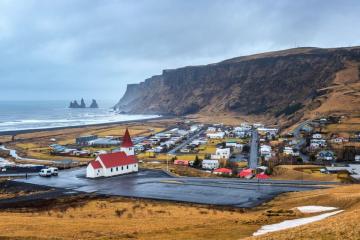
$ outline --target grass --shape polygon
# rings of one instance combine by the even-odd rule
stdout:
[[[90,126],[79,128],[71,128],[59,130],[44,131],[17,135],[14,142],[7,144],[8,147],[17,149],[20,155],[25,157],[38,159],[51,160],[55,160],[70,159],[82,162],[87,162],[92,159],[91,157],[87,158],[57,156],[50,155],[48,145],[55,143],[49,140],[55,137],[57,143],[62,145],[75,143],[75,138],[79,136],[96,134],[101,137],[112,135],[113,136],[122,136],[124,133],[127,126],[132,136],[146,136],[162,130],[167,127],[167,123],[165,121],[162,125],[156,122],[148,122],[146,123],[115,124],[104,126]],[[94,151],[99,150],[109,150],[109,148],[88,148]],[[5,136],[0,139],[9,140],[9,136]]]
[[[18,213],[20,212],[0,212],[0,237],[17,239],[21,238],[26,239],[48,239],[52,237],[59,239],[146,239],[152,240],[163,239],[234,239],[247,236],[259,226],[252,224],[243,226],[242,222],[251,221],[255,216],[244,215],[240,210],[232,210],[214,209],[202,206],[180,204],[142,200],[135,200],[114,198],[106,200],[94,200],[89,202],[82,206],[65,209],[51,209],[47,211]]]
[[[345,210],[343,213],[337,215],[321,221],[295,228],[268,234],[258,237],[245,238],[249,240],[261,239],[266,240],[276,240],[295,239],[299,240],[312,239],[321,239],[332,240],[343,239],[352,240],[359,239],[360,233],[360,228],[358,224],[360,220],[360,185],[348,185],[350,186],[345,186],[328,189],[294,193],[288,193],[276,198],[268,204],[266,204],[262,207],[281,208],[285,206],[289,209],[298,206],[310,205],[333,206]]]
[[[21,209],[21,211],[9,210],[0,212],[0,239],[13,239],[76,239],[148,239],[152,240],[169,239],[190,239],[194,240],[201,239],[278,239],[358,239],[360,228],[358,224],[360,217],[360,185],[347,185],[334,188],[300,192],[293,192],[280,195],[273,200],[251,210],[178,203],[162,201],[118,198],[91,199],[77,203],[75,199],[65,205],[60,201],[52,207],[37,211]],[[307,205],[316,205],[337,207],[346,211],[338,215],[322,221],[283,231],[272,233],[255,238],[249,236],[263,225],[275,223],[288,219],[299,218],[312,215],[300,213],[293,208]]]
[[[274,168],[271,178],[273,179],[284,180],[302,180],[325,181],[334,181],[338,182],[342,180],[338,178],[336,174],[326,174],[320,173],[320,169],[323,167],[308,165],[279,165]]]

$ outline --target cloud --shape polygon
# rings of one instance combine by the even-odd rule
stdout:
[[[355,0],[342,1],[338,0],[328,1],[306,0],[302,1],[282,0],[276,1],[242,0],[235,1],[205,0],[190,1],[174,0],[144,0],[134,1],[126,0],[118,1],[114,0],[102,1],[80,0],[76,1],[64,0],[20,0],[14,1],[0,0],[0,99],[69,99],[87,97],[118,99],[124,92],[127,83],[139,82],[153,75],[161,73],[162,69],[174,68],[187,65],[206,64],[242,55],[301,46],[331,47],[359,45],[360,39],[360,29],[354,26],[360,19],[360,3]]]

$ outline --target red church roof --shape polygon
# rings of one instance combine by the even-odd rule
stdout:
[[[99,161],[96,161],[94,160],[90,162],[90,163],[94,169],[98,169],[102,167]]]
[[[138,163],[134,155],[128,156],[123,152],[117,152],[115,153],[102,154],[98,156],[101,160],[107,169],[108,168],[119,166],[121,166]]]
[[[128,129],[126,128],[125,134],[124,135],[122,141],[121,147],[125,147],[125,148],[129,147],[133,147],[133,143],[130,136]]]

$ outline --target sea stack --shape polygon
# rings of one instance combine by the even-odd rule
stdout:
[[[80,108],[80,106],[76,100],[72,101],[74,102],[70,102],[69,108]]]
[[[98,105],[95,99],[92,99],[92,104],[91,102],[90,108],[98,108]]]
[[[69,108],[86,108],[86,104],[83,98],[82,98],[80,102],[80,104],[76,101],[78,100],[71,101],[69,105]],[[98,105],[95,99],[93,99],[91,105],[90,104],[89,108],[98,108]]]
[[[86,105],[83,98],[81,99],[80,108],[86,108]]]

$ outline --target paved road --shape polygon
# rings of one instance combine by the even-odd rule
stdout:
[[[252,133],[252,136],[250,150],[249,162],[248,164],[249,168],[254,169],[256,169],[258,166],[258,148],[259,138],[258,133],[255,129]]]
[[[183,148],[185,146],[190,143],[200,135],[205,132],[205,129],[201,129],[200,131],[196,133],[192,136],[190,137],[185,141],[174,148],[167,153],[170,154],[172,155],[177,153],[176,152]]]
[[[253,207],[271,199],[281,193],[292,191],[301,191],[319,188],[318,182],[306,182],[302,183],[294,181],[293,182],[281,181],[248,181],[236,179],[218,178],[192,178],[170,177],[162,171],[148,170],[143,170],[138,173],[108,178],[96,179],[89,179],[85,178],[85,168],[78,168],[63,171],[56,177],[45,178],[37,176],[31,177],[27,179],[17,179],[16,181],[67,189],[67,190],[102,194],[165,200],[206,204],[225,205],[239,207]]]
[[[295,148],[299,149],[299,156],[302,158],[303,162],[309,162],[309,156],[300,152],[300,150],[303,146],[305,143],[305,139],[301,136],[301,132],[300,131],[302,127],[311,122],[311,120],[306,120],[308,121],[305,121],[295,128],[292,133],[293,133],[294,137],[296,138],[298,142],[295,146]]]

